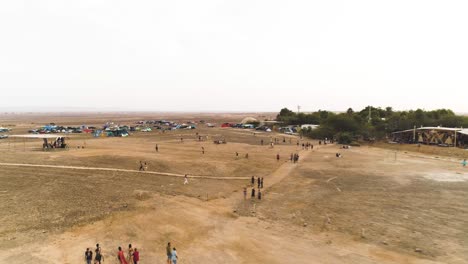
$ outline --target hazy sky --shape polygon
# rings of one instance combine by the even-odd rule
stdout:
[[[0,108],[26,108],[43,109],[62,107],[102,108],[119,110],[198,111],[278,111],[285,106],[295,109],[298,104],[306,111],[322,109],[334,110],[359,109],[367,105],[382,106],[390,105],[397,109],[422,108],[449,108],[461,112],[468,112],[468,1],[393,0],[389,1],[324,1],[277,1],[273,0],[197,1],[118,0],[63,1],[63,0],[0,1]]]

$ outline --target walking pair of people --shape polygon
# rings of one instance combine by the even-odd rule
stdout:
[[[104,257],[103,257],[101,248],[99,244],[96,244],[96,247],[94,257],[94,264],[101,264],[101,261],[104,261]],[[85,259],[87,264],[91,264],[93,259],[93,251],[91,251],[88,247],[85,252]]]
[[[177,252],[175,247],[171,247],[171,243],[169,241],[166,248],[167,260],[167,264],[177,264],[178,257]]]

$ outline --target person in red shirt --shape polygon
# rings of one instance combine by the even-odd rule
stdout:
[[[127,262],[121,247],[118,247],[118,259],[120,262],[120,264],[128,264],[128,262]]]
[[[135,248],[133,254],[133,258],[134,264],[138,264],[139,260],[139,250],[138,252],[137,248]]]

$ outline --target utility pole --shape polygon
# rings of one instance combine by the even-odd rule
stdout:
[[[368,122],[371,123],[371,106],[369,106],[369,111]]]
[[[457,147],[457,130],[455,130],[454,133],[455,133],[454,142],[454,147]]]

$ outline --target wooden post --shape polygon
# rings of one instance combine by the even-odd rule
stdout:
[[[455,133],[454,142],[454,147],[457,147],[457,132],[455,129],[454,135]]]

